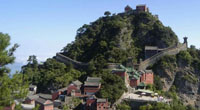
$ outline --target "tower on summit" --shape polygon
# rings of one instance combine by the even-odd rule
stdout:
[[[187,42],[188,37],[184,37],[183,40],[184,38],[184,44],[186,44],[188,48],[188,41]]]
[[[140,5],[137,5],[136,7],[136,11],[140,11],[147,12],[149,11],[148,7],[144,4]]]
[[[134,11],[139,12],[149,12],[149,8],[144,4],[140,5],[138,5],[137,4],[136,9],[134,9]],[[129,12],[133,10],[129,5],[127,5],[124,10],[126,11],[124,12]]]

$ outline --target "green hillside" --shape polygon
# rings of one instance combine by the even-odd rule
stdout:
[[[107,15],[103,17],[101,17],[97,20],[93,22],[88,25],[86,24],[77,30],[77,35],[74,41],[63,48],[63,53],[67,56],[71,58],[79,61],[86,62],[94,61],[100,59],[106,62],[113,63],[122,63],[126,61],[128,57],[132,57],[134,62],[141,58],[144,58],[143,50],[145,45],[156,46],[160,48],[165,48],[173,45],[177,43],[178,39],[174,32],[170,28],[165,26],[159,21],[157,17],[148,12],[140,12],[136,13],[122,13],[117,15],[113,14],[112,16]]]

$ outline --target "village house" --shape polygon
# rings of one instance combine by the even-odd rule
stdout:
[[[85,110],[95,110],[96,108],[96,99],[94,98],[87,98],[86,101]]]
[[[86,101],[85,110],[108,110],[110,108],[109,105],[108,100],[106,99],[101,99],[103,98],[100,99],[93,96],[89,97],[86,99]]]
[[[109,104],[107,99],[97,99],[97,105],[96,103],[97,109],[98,110],[108,110],[109,108]]]
[[[68,86],[67,91],[67,95],[70,96],[81,96],[81,92],[80,87],[81,89],[82,83],[80,81],[76,80],[77,81],[74,81]]]
[[[58,99],[61,94],[65,93],[66,90],[67,92],[67,87],[60,89],[56,91],[53,91],[52,94],[52,100],[54,100]]]
[[[25,99],[24,103],[27,104],[35,105],[36,98],[37,99],[40,97],[37,95],[31,95],[29,96]]]
[[[74,81],[66,87],[59,89],[56,91],[52,93],[52,100],[54,100],[58,99],[60,95],[75,96],[81,96],[81,89],[82,83],[80,81],[76,80],[77,81]]]
[[[44,98],[40,98],[36,99],[36,103],[35,101],[36,105],[39,104],[40,106],[40,108],[38,109],[43,110],[54,110],[54,106],[52,101],[43,99]]]
[[[101,81],[100,83],[101,78],[95,77],[87,77],[87,79],[84,83],[84,94],[87,95],[93,95],[100,90],[101,86]]]

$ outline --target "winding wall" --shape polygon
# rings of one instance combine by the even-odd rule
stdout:
[[[55,57],[56,60],[63,63],[67,64],[71,64],[75,67],[87,67],[88,65],[88,63],[85,63],[74,60],[68,57],[61,54],[62,53],[57,53]]]
[[[167,48],[164,50],[145,60],[141,62],[140,62],[139,66],[139,70],[144,70],[149,66],[154,64],[162,57],[166,55],[175,55],[179,53],[181,51],[187,50],[187,44],[185,43],[183,44],[176,45],[168,48]],[[86,63],[80,62],[72,59],[68,57],[61,54],[62,53],[57,53],[55,58],[57,61],[67,64],[71,64],[69,63],[73,64],[74,67],[86,67],[90,64]],[[113,66],[112,63],[111,66]]]
[[[162,51],[157,54],[156,54],[153,56],[141,62],[140,61],[139,70],[144,70],[149,66],[154,64],[162,57],[166,55],[175,55],[179,53],[181,51],[187,50],[187,45],[185,42],[184,44],[176,45],[168,48]]]

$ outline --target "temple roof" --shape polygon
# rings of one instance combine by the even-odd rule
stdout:
[[[72,83],[78,86],[81,86],[83,84],[78,80],[74,81]]]
[[[84,86],[99,86],[101,84],[100,80],[102,79],[98,77],[87,77],[87,79],[84,83]]]
[[[84,85],[87,86],[100,86],[98,85],[102,83],[98,82],[88,82],[86,81]]]
[[[51,94],[47,94],[39,93],[39,95],[38,93],[39,97],[47,100],[51,100],[52,99],[52,95]]]
[[[99,82],[101,79],[102,78],[96,77],[87,77],[87,81],[90,82]]]
[[[105,99],[97,99],[97,103],[103,103],[108,101]]]
[[[40,97],[37,95],[31,95],[27,97],[27,98],[31,100],[35,100]]]

